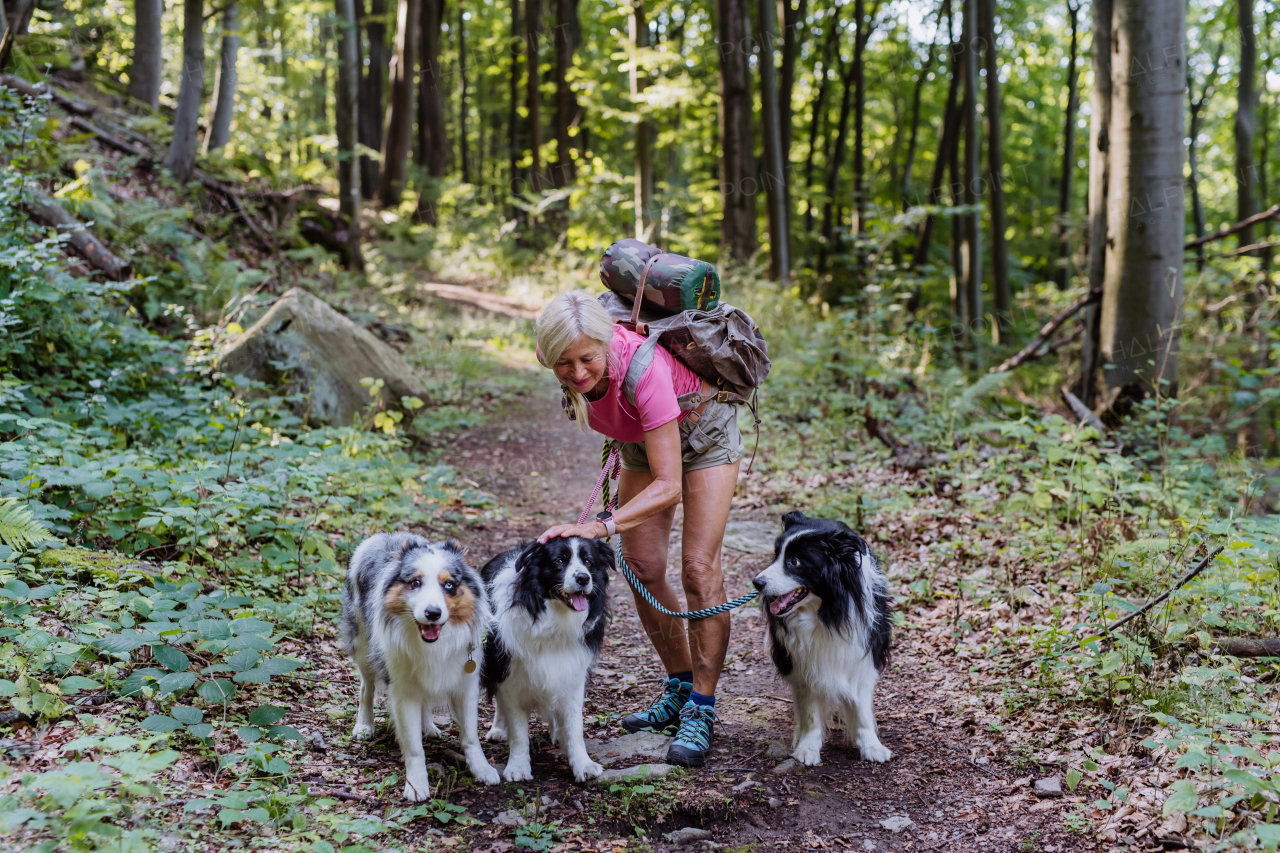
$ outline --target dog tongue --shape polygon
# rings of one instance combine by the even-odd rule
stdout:
[[[792,591],[770,603],[770,610],[773,615],[777,615],[786,608],[796,595],[796,591]]]
[[[441,630],[441,626],[437,624],[429,625],[420,625],[420,634],[423,640],[427,642],[433,642],[437,640]]]
[[[581,593],[576,593],[570,596],[570,603],[574,610],[580,612],[587,610],[588,604],[586,596]]]

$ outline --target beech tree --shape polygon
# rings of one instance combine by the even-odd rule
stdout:
[[[632,0],[630,7],[629,30],[631,53],[629,64],[629,83],[633,106],[640,114],[635,130],[634,206],[635,210],[635,237],[641,240],[652,239],[653,173],[650,126],[644,115],[639,98],[645,84],[639,65],[641,51],[648,47],[648,27],[643,0]]]
[[[191,179],[194,169],[198,138],[198,123],[202,97],[204,56],[203,11],[203,0],[184,0],[183,47],[180,87],[171,144],[163,162],[178,182],[185,183]]]
[[[1181,86],[1185,76],[1185,4],[1180,0],[1113,0],[1111,34],[1112,50],[1107,251],[1101,318],[1101,348],[1107,385],[1128,396],[1177,393],[1179,322],[1183,300],[1184,208],[1184,105]]]
[[[362,203],[360,187],[360,172],[356,147],[359,104],[360,70],[359,65],[359,25],[354,0],[334,0],[337,25],[338,66],[336,96],[336,125],[338,148],[338,168],[340,213],[346,223],[353,266],[363,268],[360,244],[360,218]]]
[[[378,183],[378,196],[385,206],[398,205],[404,186],[406,165],[413,134],[415,45],[419,28],[421,0],[399,0],[398,6],[395,50],[389,65],[390,97],[386,110]]]
[[[135,0],[134,50],[129,71],[128,96],[154,110],[158,108],[158,102],[163,75],[162,31],[163,0]]]
[[[368,14],[364,12],[364,0],[358,0],[358,7],[369,44],[368,63],[360,80],[359,99],[361,106],[358,117],[359,144],[377,152],[382,146],[383,96],[383,75],[388,68],[391,57],[386,41],[386,0],[370,0]],[[372,198],[377,191],[379,165],[377,159],[363,155],[360,160],[360,178],[362,193],[367,198]],[[361,41],[357,38],[357,50]]]
[[[716,0],[720,85],[719,121],[721,158],[720,180],[723,203],[721,242],[723,256],[744,262],[753,255],[758,245],[757,222],[757,177],[752,126],[753,105],[749,72],[750,27],[746,0]]]
[[[223,15],[223,33],[220,52],[220,60],[215,79],[214,94],[215,111],[204,141],[204,150],[206,154],[212,150],[222,151],[229,141],[231,124],[234,114],[237,80],[237,57],[240,43],[239,5],[232,0],[225,7]]]

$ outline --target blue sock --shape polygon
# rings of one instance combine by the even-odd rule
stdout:
[[[715,696],[706,696],[695,691],[692,691],[690,695],[690,700],[693,704],[703,706],[710,706],[714,707],[715,703]]]
[[[677,678],[680,682],[691,684],[693,675],[692,671],[686,671],[682,672],[668,673],[668,678]]]

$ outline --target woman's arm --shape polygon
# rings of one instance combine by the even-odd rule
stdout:
[[[682,490],[682,459],[678,421],[673,420],[645,433],[645,450],[654,479],[648,486],[624,506],[618,509],[613,516],[618,532],[639,526],[651,517],[679,502]],[[604,538],[607,534],[604,523],[597,520],[590,520],[585,524],[556,525],[550,528],[539,537],[539,542],[544,543],[552,538],[561,537]]]

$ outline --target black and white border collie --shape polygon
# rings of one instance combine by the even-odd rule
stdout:
[[[803,765],[818,765],[827,721],[833,711],[845,725],[848,741],[858,747],[864,760],[886,762],[893,754],[878,739],[873,703],[874,687],[888,659],[891,636],[890,605],[885,578],[866,542],[841,521],[808,517],[795,510],[783,516],[784,530],[776,541],[774,562],[752,581],[762,597],[773,661],[779,673],[791,685],[795,720],[792,756]]]
[[[606,541],[556,537],[543,545],[533,542],[498,555],[480,570],[490,592],[495,617],[484,646],[483,686],[496,704],[495,720],[486,738],[492,741],[509,740],[509,758],[502,775],[508,781],[532,780],[529,752],[529,713],[535,709],[550,726],[553,740],[562,748],[578,783],[600,776],[604,769],[588,756],[583,738],[583,709],[586,679],[601,650],[606,622],[608,572],[614,565],[614,553]]]
[[[405,798],[411,801],[425,801],[430,793],[422,737],[441,735],[432,719],[433,710],[448,708],[460,730],[460,740],[471,774],[483,784],[498,784],[499,775],[486,759],[479,743],[477,716],[480,676],[475,665],[467,671],[468,660],[479,663],[484,629],[491,616],[487,594],[477,573],[468,565],[455,541],[435,545],[423,537],[407,534],[378,534],[363,542],[352,556],[342,595],[341,624],[344,650],[354,659],[361,676],[361,693],[353,737],[365,739],[373,733],[373,702],[376,688],[386,687],[390,714],[405,761]]]

